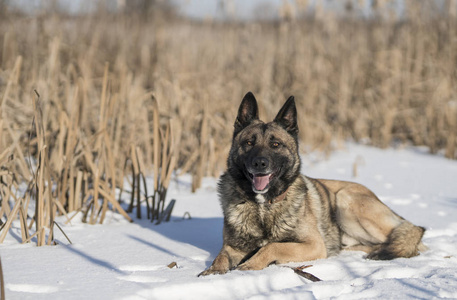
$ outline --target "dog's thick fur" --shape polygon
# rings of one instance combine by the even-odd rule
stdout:
[[[248,92],[241,103],[235,125],[232,144],[227,163],[228,169],[220,178],[218,190],[224,215],[223,247],[211,266],[199,275],[222,274],[232,269],[247,270],[257,270],[262,269],[273,263],[282,263],[315,260],[335,255],[344,249],[366,251],[368,259],[385,260],[401,257],[410,257],[418,255],[420,250],[425,249],[421,241],[425,228],[416,226],[396,214],[380,201],[375,194],[360,184],[333,180],[313,179],[300,174],[300,160],[298,148],[298,136],[297,113],[293,96],[289,98],[279,112],[273,122],[265,123],[259,120],[257,102],[253,94]]]

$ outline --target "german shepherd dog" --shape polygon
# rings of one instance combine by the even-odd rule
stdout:
[[[265,123],[259,119],[257,102],[253,94],[248,92],[242,100],[234,126],[233,142],[229,153],[226,172],[222,175],[218,184],[218,191],[224,216],[223,239],[222,249],[210,267],[198,275],[223,274],[233,269],[242,270],[260,270],[274,263],[279,264],[315,260],[338,254],[342,250],[353,250],[366,251],[368,259],[381,260],[388,260],[400,257],[414,257],[427,248],[421,242],[425,229],[414,225],[395,213],[379,200],[375,194],[362,185],[350,182],[309,178],[300,174],[300,160],[298,142],[297,112],[293,95],[288,99],[272,122]]]

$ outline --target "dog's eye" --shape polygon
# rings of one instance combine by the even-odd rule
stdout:
[[[280,143],[278,142],[273,142],[272,145],[272,147],[276,148],[280,146]]]
[[[253,142],[248,140],[247,142],[246,140],[245,144],[248,146],[252,146],[253,144]]]

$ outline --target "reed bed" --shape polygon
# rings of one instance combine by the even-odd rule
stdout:
[[[299,112],[300,134],[303,151],[319,150],[327,154],[341,142],[349,139],[382,147],[401,144],[424,145],[433,153],[441,152],[450,159],[457,158],[457,77],[454,69],[457,64],[457,24],[454,14],[434,14],[422,9],[413,0],[402,17],[365,19],[353,17],[337,17],[317,12],[307,18],[270,22],[226,23],[189,21],[174,17],[164,18],[159,15],[150,18],[102,13],[78,17],[55,14],[31,16],[5,16],[0,19],[0,183],[1,217],[4,223],[0,236],[0,243],[13,219],[19,218],[25,227],[23,241],[31,240],[31,223],[35,224],[38,244],[51,243],[55,215],[67,214],[69,219],[78,211],[82,211],[84,220],[90,223],[102,223],[108,210],[116,210],[130,218],[116,199],[116,193],[131,192],[129,210],[141,217],[141,202],[148,205],[147,216],[154,220],[163,209],[167,189],[173,174],[191,173],[193,177],[192,190],[199,188],[203,176],[218,176],[225,166],[237,108],[244,94],[250,90],[258,97],[262,118],[271,119],[289,95],[295,95]],[[147,187],[145,174],[153,174],[155,186]],[[34,216],[28,216],[31,202],[36,209]]]

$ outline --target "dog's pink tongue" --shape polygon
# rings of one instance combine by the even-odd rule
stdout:
[[[265,189],[268,184],[270,179],[270,175],[260,176],[253,175],[253,183],[255,187],[256,190],[261,191]]]

